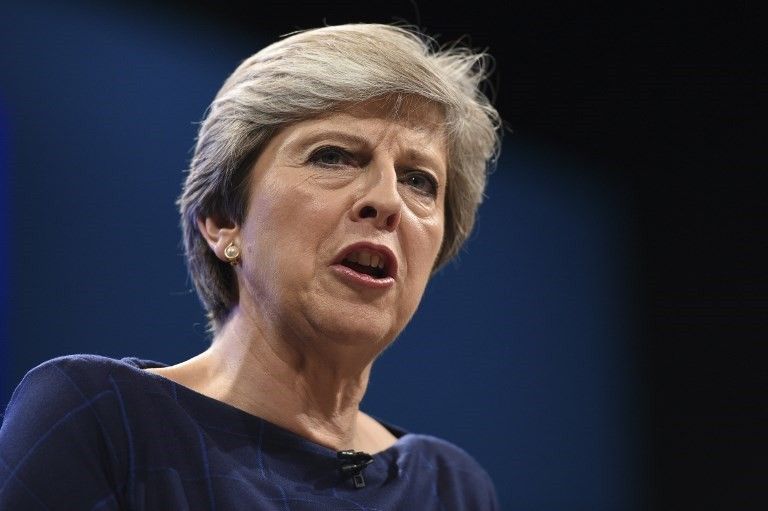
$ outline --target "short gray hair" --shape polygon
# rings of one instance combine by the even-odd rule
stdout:
[[[265,145],[283,127],[353,103],[386,97],[417,96],[441,105],[444,111],[448,151],[448,174],[445,204],[445,231],[434,272],[455,256],[471,232],[483,194],[489,164],[495,161],[499,146],[499,115],[481,89],[488,73],[489,56],[458,46],[439,48],[434,41],[413,29],[379,24],[350,24],[320,28],[295,33],[261,50],[244,61],[225,82],[207,111],[200,127],[193,157],[178,201],[187,267],[208,317],[210,330],[215,333],[225,322],[238,300],[237,282],[232,267],[216,257],[198,230],[197,219],[216,216],[240,225],[244,219],[249,198],[247,192],[248,172]]]

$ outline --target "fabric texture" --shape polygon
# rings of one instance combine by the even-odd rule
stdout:
[[[374,455],[374,461],[364,469],[365,487],[356,489],[351,479],[342,476],[336,451],[321,446],[264,420],[141,369],[164,364],[133,358],[118,360],[92,355],[74,355],[51,360],[30,371],[13,393],[0,429],[0,510],[275,510],[286,511],[321,510],[497,510],[498,506],[492,483],[485,471],[464,451],[444,440],[387,426],[399,438],[393,446]]]

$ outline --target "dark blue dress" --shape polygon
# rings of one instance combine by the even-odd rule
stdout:
[[[374,461],[363,470],[365,486],[357,489],[350,478],[341,474],[337,453],[245,412],[141,369],[163,364],[131,358],[117,360],[91,355],[78,355],[54,359],[30,371],[15,390],[7,409],[0,432],[0,510],[266,510],[294,511],[309,510],[497,510],[498,506],[490,477],[468,454],[446,441],[389,427],[399,440],[391,447],[374,455]]]

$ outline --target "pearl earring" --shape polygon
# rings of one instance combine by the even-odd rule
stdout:
[[[240,248],[232,242],[224,249],[224,255],[228,262],[233,266],[238,265],[240,258]]]

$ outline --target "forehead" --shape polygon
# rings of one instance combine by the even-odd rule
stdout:
[[[390,122],[407,128],[416,132],[422,132],[431,136],[444,134],[445,116],[442,106],[434,102],[412,95],[394,95],[380,98],[376,98],[361,102],[343,104],[334,112],[360,119],[375,119]],[[329,117],[335,114],[332,112],[322,117]]]
[[[327,112],[286,127],[292,137],[316,133],[328,130],[344,131],[367,138],[370,143],[377,144],[388,138],[395,138],[402,142],[417,144],[426,149],[444,154],[446,149],[445,120],[442,107],[436,103],[419,98],[408,97],[395,99],[373,99],[360,102],[343,104]]]

